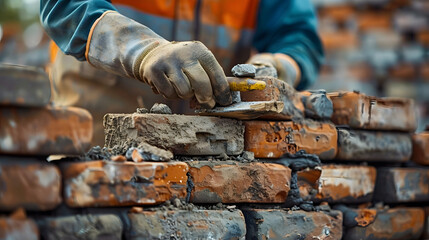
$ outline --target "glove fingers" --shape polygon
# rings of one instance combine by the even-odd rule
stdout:
[[[176,68],[172,73],[168,73],[167,75],[170,81],[170,82],[175,89],[178,96],[179,97],[183,99],[187,99],[191,98],[194,94],[194,93],[191,86],[190,81],[186,75],[182,70],[181,68]]]
[[[197,62],[197,63],[187,66],[183,70],[189,81],[194,92],[196,98],[200,104],[205,105],[211,108],[215,106],[215,101],[213,95],[213,89],[208,75],[202,66]]]
[[[166,98],[171,99],[176,99],[179,97],[178,96],[175,89],[171,83],[168,76],[162,71],[147,71],[149,72],[147,75],[145,74],[144,78],[150,80],[150,85],[154,87],[161,94]]]

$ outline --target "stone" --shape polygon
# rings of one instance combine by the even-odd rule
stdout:
[[[286,200],[290,187],[291,169],[278,164],[262,163],[257,162],[245,163],[230,161],[193,161],[188,163],[190,168],[189,172],[193,185],[190,200],[193,203],[282,203]]]
[[[24,158],[2,156],[0,159],[0,181],[1,185],[0,190],[0,210],[7,211],[15,210],[17,208],[22,207],[28,210],[40,211],[51,210],[57,207],[62,202],[61,193],[61,175],[59,169],[54,165],[32,159]]]
[[[34,240],[39,240],[39,232],[38,228],[36,224],[32,219],[28,219],[25,215],[21,217],[16,217],[12,215],[7,217],[0,217],[0,239],[11,240],[17,239]]]
[[[181,162],[143,162],[139,163],[129,162],[97,161],[89,161],[91,162],[69,163],[65,163],[61,165],[64,178],[64,198],[68,206],[73,207],[99,207],[104,206],[108,207],[158,204],[174,198],[179,198],[184,199],[186,195],[188,164]]]
[[[0,105],[7,106],[43,107],[49,104],[51,93],[51,88],[48,76],[43,70],[38,68],[27,66],[10,65],[6,64],[0,64],[0,87]]]
[[[351,161],[400,162],[405,162],[410,159],[412,152],[412,147],[411,136],[406,133],[374,131],[357,130],[353,130],[338,128],[338,153],[336,157],[337,159]]]
[[[316,90],[314,91],[308,91],[298,92],[301,96],[305,109],[305,116],[309,118],[318,119],[330,119],[333,113],[333,104],[331,100],[327,97],[326,92],[325,90]]]
[[[241,211],[237,210],[194,210],[190,211],[184,210],[174,210],[172,211],[152,211],[144,211],[141,213],[132,213],[128,214],[129,219],[131,226],[130,231],[126,234],[126,239],[130,240],[139,239],[240,239],[245,240],[246,228],[244,217]]]
[[[145,142],[151,145],[164,149],[169,150],[178,155],[217,155],[224,153],[231,155],[238,155],[243,151],[244,143],[243,132],[244,134],[244,127],[240,121],[229,119],[225,119],[214,117],[177,115],[159,114],[108,114],[104,116],[105,136],[106,147],[111,148],[125,142]]]
[[[399,207],[397,208],[376,210],[376,217],[366,226],[361,226],[357,225],[353,227],[346,228],[344,232],[344,239],[353,240],[367,239],[382,240],[388,239],[391,240],[401,240],[405,239],[410,240],[416,240],[420,239],[420,235],[422,234],[424,222],[424,211],[420,208],[407,208]],[[353,210],[359,215],[363,210]],[[361,219],[361,216],[356,218]]]
[[[252,78],[255,77],[256,72],[256,68],[254,65],[250,64],[238,64],[234,66],[231,71],[234,76],[237,77],[248,77]]]
[[[353,128],[360,129],[383,130],[393,130],[409,132],[413,132],[417,127],[417,119],[413,99],[397,98],[381,98],[373,97],[357,92],[334,92],[327,95],[333,101],[334,111],[331,120],[337,125],[347,125]]]
[[[102,214],[100,215],[89,214],[85,215],[79,215],[44,218],[41,229],[41,234],[44,240],[50,240],[62,239],[75,240],[82,240],[80,239],[91,240],[105,239],[114,240],[121,240],[122,238],[123,225],[119,217],[112,214]]]
[[[170,108],[165,104],[159,103],[155,103],[150,110],[150,113],[159,114],[172,114],[172,112]],[[142,113],[141,111],[138,113]]]
[[[92,137],[92,117],[89,112],[81,108],[69,107],[22,108],[18,107],[2,107],[0,110],[0,121],[3,125],[0,129],[0,154],[7,154],[32,155],[47,155],[60,154],[79,155],[89,150],[90,144]]]
[[[278,158],[287,153],[293,154],[303,149],[308,153],[318,155],[323,160],[333,159],[337,151],[337,132],[334,124],[317,122],[310,120],[296,120],[294,121],[248,121],[244,122],[245,128],[244,143],[246,151],[254,152],[256,158]]]
[[[398,203],[421,202],[429,202],[429,168],[395,168],[383,167],[377,169],[377,178],[374,199],[376,201],[380,201],[386,203]]]
[[[321,239],[332,239],[340,240],[342,236],[342,214],[340,211],[320,212],[290,211],[279,209],[245,209],[243,212],[246,220],[247,230],[246,239],[272,239],[293,240],[300,239],[304,240]]]
[[[423,165],[429,165],[429,132],[426,131],[418,134],[414,134],[412,137],[412,145],[413,147],[411,159],[416,163]]]

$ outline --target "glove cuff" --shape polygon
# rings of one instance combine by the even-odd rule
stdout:
[[[134,78],[142,80],[139,74],[139,70],[140,64],[145,56],[153,49],[161,44],[168,43],[167,41],[145,26],[114,11],[106,11],[96,20],[91,28],[87,41],[85,56],[88,62],[95,67],[123,76]]]
[[[301,72],[299,66],[294,59],[287,55],[282,53],[275,53],[274,57],[276,61],[276,68],[278,72],[278,75],[279,79],[282,79],[286,81],[296,88],[298,85],[300,81],[301,77]]]

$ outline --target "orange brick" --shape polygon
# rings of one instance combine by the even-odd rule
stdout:
[[[300,239],[304,240],[319,239],[325,239],[340,240],[342,235],[342,215],[341,211],[319,212],[291,211],[276,209],[245,209],[243,212],[245,217],[247,229],[246,239],[274,239],[293,240]]]
[[[377,179],[374,197],[375,201],[381,201],[385,203],[396,203],[419,202],[429,202],[429,168],[389,168],[385,167],[377,169]]]
[[[351,227],[345,229],[343,238],[350,240],[366,239],[383,240],[387,239],[396,240],[400,240],[404,239],[411,240],[419,240],[422,233],[424,221],[424,211],[420,208],[394,208],[390,209],[376,210],[376,216],[365,226],[360,226],[358,225]],[[346,220],[347,216],[353,217],[354,212],[356,215],[356,219],[362,219],[358,215],[364,211],[370,210],[368,209],[351,210],[350,214],[344,213],[344,219]]]
[[[319,181],[317,194],[312,196],[313,200],[318,202],[325,201],[332,203],[360,203],[371,202],[374,190],[376,178],[376,170],[374,167],[366,166],[356,166],[334,165],[323,165],[321,175]]]
[[[17,218],[17,217],[12,216],[10,217],[0,217],[0,239],[11,240],[17,239],[34,240],[39,240],[39,231],[37,226],[34,221],[25,217],[21,217]]]
[[[92,136],[92,118],[89,112],[83,109],[71,107],[65,108],[54,107],[38,108],[25,108],[3,107],[0,110],[0,121],[3,125],[0,129],[0,153],[7,154],[34,155],[67,154],[76,155],[81,154],[89,149],[90,143]]]
[[[413,131],[417,128],[416,114],[413,99],[395,98],[378,98],[364,95],[364,94],[356,92],[336,92],[327,94],[333,102],[334,112],[331,119],[336,125],[348,125],[353,128],[362,129],[385,130]]]
[[[381,11],[383,12],[363,12],[358,15],[358,26],[359,30],[364,31],[374,29],[387,29],[387,30],[391,29],[392,22],[391,18],[391,14],[385,11]]]
[[[403,63],[394,66],[389,70],[389,74],[391,79],[394,79],[408,81],[415,81],[418,75],[417,66],[414,65],[410,63]]]
[[[417,134],[413,135],[412,140],[413,147],[413,151],[411,159],[415,162],[419,164],[425,165],[429,165],[429,132],[424,132]]]
[[[286,153],[290,153],[294,154],[300,150],[304,150],[308,153],[312,154],[316,154],[322,159],[333,159],[337,151],[337,132],[334,125],[327,123],[322,123],[309,120],[301,120],[299,121],[280,121],[276,122],[272,121],[248,121],[244,122],[245,126],[245,151],[255,152],[255,158],[278,158]]]
[[[293,118],[302,118],[304,111],[304,106],[301,100],[301,97],[297,91],[291,86],[284,81],[275,78],[267,77],[260,77],[256,79],[266,82],[266,88],[263,90],[257,90],[245,92],[240,93],[242,102],[257,101],[281,101],[285,104],[282,112],[278,114],[272,115],[264,115],[261,119],[268,119],[272,120],[276,119],[281,120],[290,120]]]
[[[424,224],[423,230],[422,239],[429,239],[429,207],[425,207],[424,209],[425,213],[425,226]]]
[[[243,163],[231,161],[221,161],[217,162],[207,161],[198,161],[194,162],[188,162],[190,169],[189,171],[194,187],[191,194],[191,202],[196,203],[216,203],[220,202],[225,203],[282,203],[286,200],[290,187],[291,170],[283,165],[267,163]]]
[[[324,47],[327,51],[331,51],[341,49],[354,49],[358,48],[359,43],[359,39],[357,35],[357,34],[347,31],[341,30],[343,31],[331,32],[320,32],[320,37]]]
[[[417,39],[420,43],[421,44],[426,47],[428,47],[429,45],[429,30],[425,30],[427,31],[421,31],[417,32]]]
[[[64,180],[64,197],[67,204],[71,207],[110,206],[148,205],[161,203],[174,197],[183,198],[186,196],[186,187],[188,167],[186,163],[178,162],[168,162],[164,163],[156,162],[143,162],[139,163],[129,162],[97,161],[74,163],[68,163],[61,166],[63,170]]]
[[[332,19],[340,23],[347,21],[351,17],[355,14],[355,10],[353,6],[349,5],[335,5],[331,6],[327,6],[319,9],[319,14],[318,14],[320,18],[323,18],[327,17]]]
[[[57,167],[46,163],[42,163],[36,160],[32,161],[25,159],[14,159],[6,157],[2,157],[0,160],[0,180],[1,184],[0,193],[0,210],[13,210],[19,207],[22,207],[28,210],[51,210],[58,206],[61,202],[61,176]]]
[[[42,70],[34,67],[13,65],[0,64],[0,87],[0,105],[11,106],[19,106],[42,107],[48,105],[51,95],[50,82],[46,73]]]
[[[308,168],[297,172],[298,187],[299,189],[300,195],[305,201],[314,200],[315,197],[318,192],[319,186],[319,180],[322,172],[322,168],[321,167],[317,167],[314,169],[310,169]]]

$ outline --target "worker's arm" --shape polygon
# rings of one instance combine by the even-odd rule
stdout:
[[[317,78],[320,66],[324,56],[321,42],[317,32],[317,20],[313,6],[310,0],[291,0],[287,1],[281,0],[264,1],[262,0],[260,4],[255,35],[253,45],[261,53],[273,53],[270,58],[275,61],[280,70],[279,77],[287,77],[289,81],[293,83],[297,89],[304,89],[313,83]],[[268,56],[258,55],[254,58],[265,58]]]
[[[223,70],[211,52],[201,42],[169,42],[145,26],[130,19],[118,13],[108,0],[41,0],[41,21],[48,34],[56,43],[64,53],[71,55],[82,61],[86,60],[93,66],[124,76],[138,79],[150,85],[154,91],[160,93],[167,98],[190,98],[195,96],[199,103],[208,107],[213,107],[216,102],[222,105],[231,104],[231,93]]]

